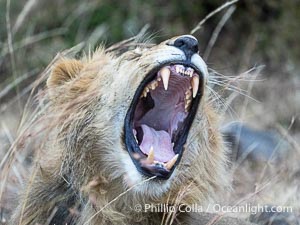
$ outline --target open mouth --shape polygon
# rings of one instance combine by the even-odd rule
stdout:
[[[169,63],[161,67],[156,69],[148,74],[137,90],[134,97],[125,119],[125,141],[126,147],[138,171],[147,176],[156,176],[163,179],[168,179],[181,159],[187,137],[198,107],[202,95],[203,87],[203,77],[197,68],[193,65],[182,63]]]

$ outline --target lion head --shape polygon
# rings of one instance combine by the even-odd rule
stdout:
[[[80,203],[82,221],[92,215],[93,209],[109,206],[104,217],[115,221],[122,211],[125,217],[133,217],[131,213],[125,213],[124,205],[132,205],[138,203],[162,202],[203,203],[215,197],[217,192],[227,186],[226,153],[218,127],[218,115],[212,105],[207,88],[209,76],[206,64],[199,55],[197,39],[189,34],[172,38],[157,45],[153,45],[132,41],[123,42],[107,49],[101,48],[79,59],[60,58],[52,67],[47,81],[46,98],[42,105],[41,121],[48,126],[43,136],[46,140],[39,155],[37,173],[25,202],[31,202],[24,211],[24,218],[37,218],[33,221],[43,222],[44,214],[49,213],[54,206],[67,202],[73,206],[76,198]],[[178,195],[183,189],[185,193],[178,201]],[[135,214],[134,220],[138,220],[140,214]],[[90,199],[86,201],[87,192]]]
[[[68,173],[80,175],[85,179],[100,173],[110,180],[121,178],[124,185],[128,186],[137,185],[135,189],[150,195],[160,195],[171,189],[173,185],[190,181],[197,182],[206,189],[221,186],[224,174],[225,152],[217,127],[217,117],[207,98],[206,83],[209,75],[206,64],[199,55],[197,39],[189,35],[185,35],[170,39],[152,47],[137,44],[136,48],[120,53],[115,50],[110,52],[100,49],[91,56],[80,60],[70,59],[64,59],[56,64],[47,83],[50,91],[53,108],[72,108],[72,112],[64,117],[59,140],[64,139],[63,156]],[[79,170],[83,169],[81,165],[73,166],[74,171],[70,170],[69,163],[80,164],[80,159],[84,159],[84,166],[89,165],[90,169],[89,176],[85,176]],[[154,178],[140,185],[137,184],[150,177]]]

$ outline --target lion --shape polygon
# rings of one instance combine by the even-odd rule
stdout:
[[[206,88],[209,77],[207,66],[199,54],[197,39],[190,35],[175,36],[157,45],[153,45],[132,41],[124,42],[108,49],[101,47],[94,52],[78,59],[62,57],[52,66],[46,85],[40,120],[48,128],[41,129],[43,142],[36,156],[36,162],[27,181],[27,185],[20,197],[20,202],[9,224],[29,225],[38,224],[87,224],[91,225],[112,224],[199,224],[208,222],[194,213],[178,211],[196,203],[202,206],[217,201],[222,194],[230,189],[230,176],[228,168],[228,152],[219,129],[219,115],[213,104],[209,99],[209,93]],[[172,206],[175,211],[169,212],[146,210],[145,205],[159,205]],[[232,221],[226,224],[245,224],[241,222]]]

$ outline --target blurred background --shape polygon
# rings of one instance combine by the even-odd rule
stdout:
[[[205,16],[226,2],[218,0],[192,0],[188,1],[176,0],[167,1],[163,0],[152,1],[132,0],[87,0],[83,1],[67,0],[0,0],[0,157],[4,157],[8,148],[14,141],[26,99],[32,88],[32,84],[57,53],[83,42],[84,50],[93,49],[100,44],[108,46],[138,34],[141,29],[146,26],[153,42],[159,42],[173,36],[190,33]],[[221,76],[227,81],[234,83],[234,88],[214,86],[226,109],[224,122],[241,121],[255,129],[276,131],[289,145],[292,151],[299,151],[300,135],[300,0],[240,0],[231,8],[227,7],[205,21],[201,28],[196,30],[193,35],[198,38],[200,45],[200,53],[206,61],[213,74]],[[240,75],[243,79],[234,79]]]
[[[208,14],[225,2],[217,0],[202,1],[198,0],[184,1],[175,0],[169,1],[156,1],[128,0],[123,1],[107,0],[88,0],[84,1],[66,0],[54,0],[50,2],[46,0],[1,0],[0,5],[0,94],[1,110],[2,114],[9,105],[16,103],[15,95],[17,91],[24,95],[30,90],[28,86],[58,52],[82,42],[86,45],[85,49],[92,48],[102,43],[107,46],[137,34],[146,25],[150,25],[148,30],[152,37],[153,42],[159,42],[174,35],[187,34]],[[229,8],[223,10],[206,21],[201,28],[194,33],[200,44],[200,55],[205,55],[206,61],[209,67],[225,75],[235,76],[256,66],[265,66],[260,75],[260,82],[255,82],[254,89],[249,95],[261,103],[248,106],[247,120],[251,120],[254,126],[272,127],[276,122],[287,128],[294,119],[291,132],[299,137],[299,118],[300,96],[299,91],[300,37],[300,0],[239,0],[234,11],[220,30],[213,46],[208,49],[209,43],[216,28]]]

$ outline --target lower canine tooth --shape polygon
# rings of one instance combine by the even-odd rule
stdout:
[[[147,158],[147,162],[150,164],[152,164],[154,161],[154,150],[152,145],[151,147]]]
[[[179,155],[177,153],[170,161],[165,164],[165,168],[169,170],[173,167],[177,160]]]
[[[168,85],[170,74],[171,73],[169,69],[170,68],[165,67],[161,69],[160,72],[164,87],[165,91],[166,90],[168,89]]]
[[[193,92],[193,97],[194,99],[198,91],[199,83],[199,77],[198,76],[194,76],[191,81],[192,88]]]

